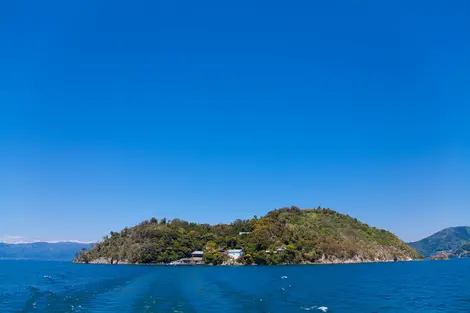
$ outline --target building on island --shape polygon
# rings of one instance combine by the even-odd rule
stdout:
[[[171,262],[170,265],[203,265],[204,263],[203,255],[203,251],[195,251],[191,253],[191,257],[189,258],[184,258]]]
[[[265,253],[270,254],[273,252],[276,254],[283,253],[287,251],[287,250],[284,246],[283,248],[279,248],[273,251],[271,250],[265,250]]]
[[[239,235],[246,235],[252,233],[250,232],[239,232]]]
[[[229,250],[228,249],[227,254],[230,258],[235,259],[235,260],[240,258],[243,254],[243,250],[241,249],[232,249],[234,250]]]
[[[202,258],[203,256],[203,251],[195,251],[191,253],[191,257],[196,258]]]

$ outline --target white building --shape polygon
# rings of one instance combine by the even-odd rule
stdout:
[[[228,249],[227,254],[230,258],[235,259],[235,260],[240,258],[243,254],[243,250],[241,249],[235,249],[233,250],[229,250]]]
[[[195,251],[190,255],[194,258],[202,258],[203,256],[203,251]]]
[[[276,250],[275,253],[282,253],[286,252],[286,248],[280,248]]]

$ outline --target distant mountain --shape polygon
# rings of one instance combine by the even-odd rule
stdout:
[[[91,249],[94,245],[87,243],[65,242],[50,243],[46,242],[36,242],[34,243],[26,243],[16,244],[0,243],[0,259],[24,259],[47,260],[70,260],[74,258],[76,254],[84,249]]]
[[[463,227],[457,227],[447,228],[439,232],[421,240],[416,242],[409,243],[409,245],[415,249],[424,256],[427,257],[431,256],[443,251],[448,251],[452,252],[457,250],[464,244],[470,241],[470,227],[461,226]]]
[[[470,257],[470,242],[468,243],[467,243],[458,248],[451,256],[453,258],[466,258]]]
[[[468,242],[459,247],[458,249],[439,252],[429,257],[428,256],[428,260],[445,260],[459,258],[469,258],[470,256],[470,242]]]

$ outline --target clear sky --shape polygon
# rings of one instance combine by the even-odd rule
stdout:
[[[415,240],[449,226],[470,225],[470,5],[468,1],[389,1],[236,1],[45,1],[1,1],[0,13],[0,235],[49,240],[96,240],[110,232],[155,216],[213,223],[264,215],[269,210],[283,206],[328,207],[353,216],[372,225],[393,231],[404,240]]]

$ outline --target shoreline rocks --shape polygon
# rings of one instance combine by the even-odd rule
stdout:
[[[280,265],[284,266],[289,265],[322,265],[345,264],[381,263],[404,262],[419,261],[411,258],[399,259],[365,259],[358,257],[356,257],[349,259],[328,258],[323,256],[322,258],[315,262],[308,262],[308,261],[297,264],[286,263],[274,265],[264,265],[267,266],[275,266]],[[158,266],[214,266],[211,264],[205,264],[200,262],[190,263],[185,263],[176,261],[169,263],[131,263],[125,260],[113,260],[102,257],[101,258],[89,261],[90,262],[73,262],[79,264],[108,265],[135,265]],[[231,261],[233,262],[225,262],[221,264],[215,266],[253,266],[258,264],[248,264],[246,265]],[[445,260],[443,259],[434,259],[437,260]]]
[[[75,261],[72,263],[83,264],[92,264],[111,265],[125,265],[134,264],[132,263],[131,263],[126,260],[115,260],[108,258],[100,257],[100,258],[88,261],[89,262],[83,262]]]

